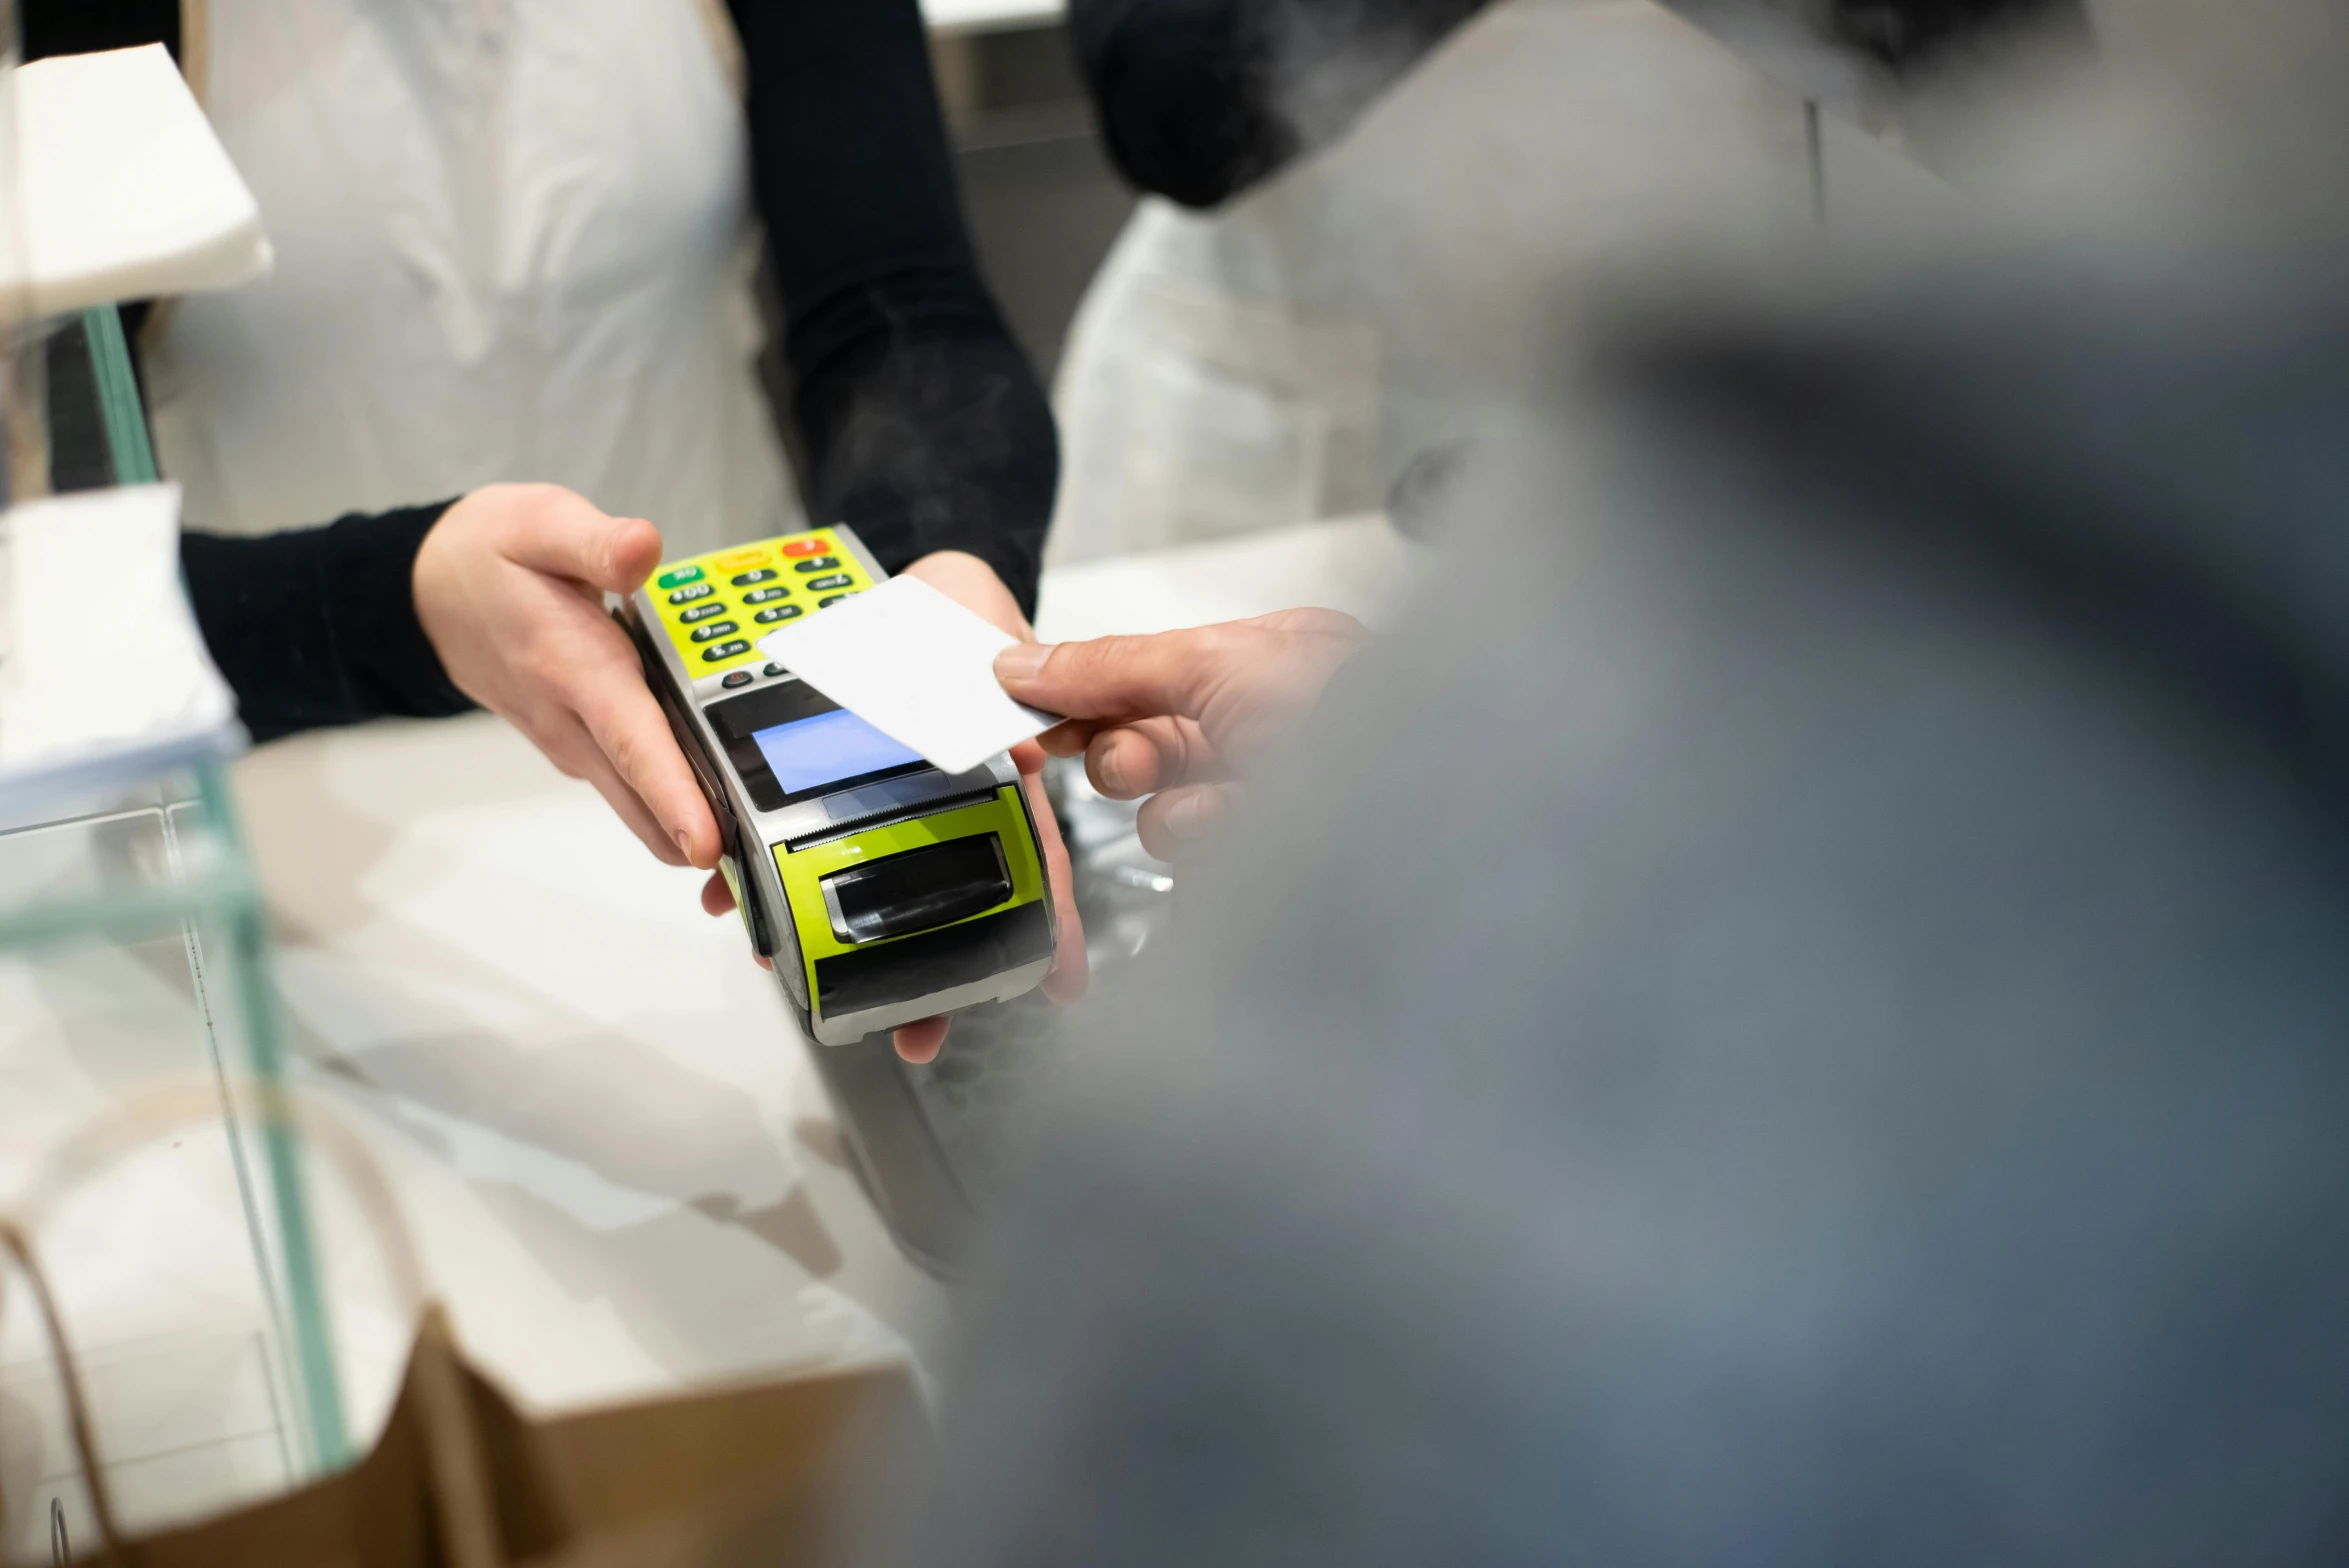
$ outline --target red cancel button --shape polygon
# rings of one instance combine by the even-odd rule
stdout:
[[[781,554],[787,558],[800,558],[825,554],[833,548],[829,539],[819,537],[796,539],[785,542],[781,547]]]

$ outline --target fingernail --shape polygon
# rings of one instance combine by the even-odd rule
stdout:
[[[690,836],[686,831],[680,830],[674,836],[680,850],[689,864],[692,859],[692,852]]]
[[[994,671],[1000,682],[1029,681],[1038,674],[1052,651],[1051,646],[1034,643],[1015,643],[999,652],[994,661]]]

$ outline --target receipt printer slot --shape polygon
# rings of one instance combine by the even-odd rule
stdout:
[[[1014,897],[1014,890],[996,834],[981,833],[863,863],[822,878],[821,889],[832,929],[843,942],[867,943],[946,925],[993,909]]]

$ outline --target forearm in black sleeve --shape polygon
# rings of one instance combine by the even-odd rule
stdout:
[[[441,717],[473,706],[449,679],[414,610],[412,575],[416,552],[447,503],[369,516],[352,515],[329,525],[257,537],[228,537],[191,532],[182,535],[181,560],[191,600],[208,650],[236,695],[241,717],[256,741],[383,716]]]
[[[1195,207],[1215,206],[1342,134],[1378,96],[1488,0],[1070,0],[1069,25],[1109,152],[1120,171],[1138,187]]]
[[[891,571],[937,549],[961,549],[987,560],[1030,614],[1058,474],[1057,446],[1047,398],[981,278],[963,220],[916,0],[728,0],[746,54],[748,122],[755,196],[784,305],[794,413],[808,461],[807,497],[815,519],[850,524]]]
[[[1197,208],[1219,205],[1303,155],[1337,140],[1375,99],[1491,0],[1070,0],[1069,26],[1112,160],[1134,185]],[[2005,26],[2027,24],[2084,38],[2088,28],[2080,0],[1831,0],[1826,15],[1829,32],[1901,69],[1935,65],[1955,47]]]
[[[2003,32],[2028,29],[2038,45],[2086,46],[2091,38],[2090,19],[2082,0],[1830,0],[1824,18],[1831,36],[1878,59],[1898,74],[1947,70],[1953,57],[1983,38],[1995,39]]]

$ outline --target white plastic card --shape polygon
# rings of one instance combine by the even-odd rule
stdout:
[[[993,676],[993,659],[1015,640],[919,579],[896,578],[778,630],[758,642],[760,652],[943,771],[958,774],[1059,722],[1056,716],[1013,702]]]

